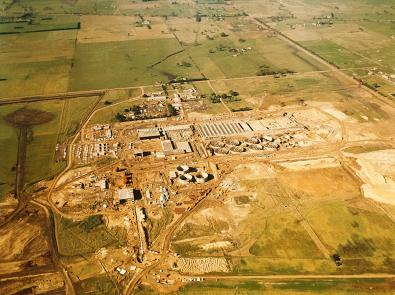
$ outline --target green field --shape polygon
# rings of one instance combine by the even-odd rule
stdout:
[[[45,124],[33,126],[30,139],[27,145],[26,160],[26,184],[32,184],[40,180],[56,174],[62,170],[65,166],[65,162],[55,162],[55,147],[57,143],[62,143],[75,134],[83,120],[99,98],[97,97],[85,97],[66,100],[57,100],[0,106],[0,118],[1,122],[0,129],[0,151],[4,157],[0,170],[0,176],[3,184],[0,187],[0,197],[12,190],[15,182],[15,169],[17,153],[17,131],[11,126],[4,121],[4,117],[12,112],[21,108],[37,109],[48,112],[54,115],[53,120]]]
[[[251,39],[241,42],[234,35],[233,38],[229,37],[218,37],[213,40],[206,41],[201,44],[187,47],[188,52],[207,78],[212,79],[256,76],[262,68],[266,68],[272,71],[288,70],[296,72],[303,72],[321,69],[319,64],[308,61],[306,57],[301,53],[297,52],[282,41],[274,37],[270,38],[266,37],[265,38]],[[228,50],[235,48],[248,48],[249,46],[251,50],[237,56]]]
[[[76,90],[99,89],[117,87],[149,85],[159,81],[167,82],[178,77],[195,78],[200,78],[202,77],[197,69],[175,39],[156,39],[116,42],[79,44],[78,43],[75,54],[75,64],[72,70],[71,75],[70,90]],[[189,67],[178,65],[184,62],[192,65]]]
[[[75,30],[62,31],[40,32],[24,34],[4,35],[0,35],[0,42],[2,45],[2,51],[0,54],[0,97],[24,96],[46,94],[61,92],[66,92],[68,88],[69,74],[71,68],[76,32]]]
[[[230,199],[225,207],[227,214],[223,213],[224,207],[218,206],[216,216],[210,215],[203,217],[198,213],[185,223],[175,234],[172,245],[175,252],[183,256],[192,257],[224,255],[232,261],[233,273],[246,275],[297,274],[346,274],[391,272],[395,259],[395,232],[391,224],[391,219],[381,211],[374,210],[360,195],[359,183],[343,168],[332,168],[293,172],[279,172],[276,178],[241,179],[240,185],[247,196],[250,188],[257,194],[253,199],[237,198],[234,206]],[[308,228],[312,230],[330,255],[339,254],[344,264],[339,268],[331,258],[326,258],[321,248],[317,246],[314,236],[310,234]],[[233,244],[225,249],[207,251],[203,249],[205,245],[218,241],[229,241]],[[243,170],[236,168],[232,175],[249,175],[250,168]],[[359,200],[354,207],[348,204],[349,200]],[[240,220],[239,215],[246,216]],[[203,223],[197,220],[208,220]],[[234,219],[238,219],[236,225]]]
[[[340,255],[345,258],[344,271],[350,272],[391,271],[390,260],[394,264],[395,254],[395,229],[391,226],[392,222],[385,214],[346,206],[343,204],[335,202],[312,210],[307,209],[306,217],[311,225],[329,248]]]
[[[265,219],[265,224],[260,235],[255,243],[251,247],[249,251],[255,256],[270,258],[286,258],[293,259],[309,257],[313,259],[318,258],[323,258],[322,254],[318,249],[305,230],[299,223],[295,217],[287,215],[277,215]]]
[[[392,290],[392,285],[390,280],[380,279],[348,279],[346,280],[332,280],[312,281],[306,280],[284,281],[251,281],[247,282],[231,280],[212,282],[214,281],[208,281],[201,283],[191,283],[184,287],[180,291],[169,294],[195,295],[200,294],[228,295],[233,294],[270,294],[281,295],[290,294],[297,295],[318,294],[341,295],[353,295],[358,294],[362,295],[369,294],[391,294]],[[139,288],[135,294],[157,294],[152,290],[145,286]]]
[[[52,174],[65,166],[63,163],[55,163],[53,160],[60,122],[60,116],[62,112],[62,101],[53,101],[55,102],[35,103],[24,106],[26,107],[48,111],[55,116],[51,122],[33,127],[31,136],[32,140],[27,144],[26,163],[26,175],[25,180],[27,183],[34,182]],[[4,117],[15,110],[20,109],[24,105],[12,105],[8,106],[0,107],[0,115],[2,119],[1,129],[0,150],[4,158],[0,171],[2,181],[6,183],[1,186],[1,196],[13,189],[15,178],[15,169],[18,146],[17,132],[14,128],[3,121]]]
[[[119,293],[114,283],[110,278],[102,276],[93,278],[83,280],[78,283],[76,287],[76,291],[80,294],[86,294],[109,295],[115,295],[119,294]]]
[[[63,218],[57,215],[55,217],[55,226],[58,246],[60,254],[66,256],[85,255],[83,254],[93,253],[97,250],[103,247],[115,246],[118,247],[124,245],[126,242],[124,229],[120,228],[107,228],[104,223],[101,215],[91,216],[79,222],[75,222],[71,220]]]
[[[283,9],[289,8],[296,13],[296,17],[285,21],[277,21],[273,25],[288,36],[337,67],[344,69],[349,73],[357,77],[372,87],[376,84],[382,86],[377,90],[384,95],[391,98],[390,94],[395,91],[395,86],[389,81],[377,81],[376,76],[384,75],[388,76],[394,74],[393,65],[395,61],[395,54],[393,49],[395,44],[393,37],[395,33],[395,27],[393,23],[395,8],[388,0],[362,1],[349,0],[345,6],[335,5],[341,2],[333,1],[333,8],[322,1],[313,2],[305,0],[297,7],[290,7],[286,4]],[[330,19],[331,25],[317,23],[323,20],[327,23]],[[366,74],[371,70],[370,76]],[[301,5],[305,6],[304,12]]]
[[[26,0],[14,1],[10,2],[7,0],[5,2],[12,3],[8,5],[3,4],[6,9],[7,15],[20,15],[26,13],[26,9],[27,7],[31,8],[34,13],[40,14],[44,14],[52,13],[56,14],[69,13],[82,13],[103,14],[112,13],[116,8],[115,1],[109,0],[87,0],[71,2],[64,0],[37,0],[33,1]]]

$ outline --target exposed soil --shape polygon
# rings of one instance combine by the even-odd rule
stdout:
[[[4,120],[11,125],[19,128],[31,126],[35,125],[39,125],[50,122],[55,116],[51,113],[34,109],[21,108],[4,117]]]

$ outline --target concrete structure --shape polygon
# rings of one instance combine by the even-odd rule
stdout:
[[[160,138],[161,136],[161,134],[158,128],[146,128],[142,129],[139,129],[137,130],[138,136],[140,140],[151,139]]]
[[[226,148],[219,148],[221,149],[214,150],[215,155],[216,154],[219,154],[224,155],[229,153],[229,150]]]
[[[191,153],[192,151],[192,149],[190,143],[187,141],[179,141],[181,142],[176,142],[176,146],[178,151],[185,153]]]
[[[205,123],[197,124],[196,128],[200,135],[204,138],[220,137],[227,136],[231,136],[238,135],[253,131],[251,127],[247,124],[241,121],[235,120],[237,121],[222,121]]]
[[[162,149],[165,153],[169,153],[173,152],[174,148],[173,144],[171,140],[163,140],[161,141]]]
[[[186,175],[180,175],[178,179],[180,183],[180,184],[184,184],[184,185],[188,183],[188,179],[184,176]]]
[[[194,181],[194,176],[190,174],[184,174],[179,176],[179,180],[180,184],[184,184],[184,185]]]
[[[100,181],[99,184],[100,188],[103,190],[109,189],[108,188],[108,183],[107,179],[104,179]]]
[[[234,154],[237,153],[241,153],[246,151],[247,150],[243,147],[239,146],[235,146],[231,147],[229,151]]]
[[[204,183],[208,181],[209,179],[209,174],[205,172],[201,172],[203,173],[198,173],[195,177],[197,183]]]
[[[263,150],[263,147],[261,145],[257,144],[251,144],[248,148],[252,150]]]
[[[211,147],[214,148],[221,148],[225,147],[225,143],[221,141],[211,141],[210,144]]]
[[[118,189],[117,193],[119,198],[120,203],[121,201],[134,200],[134,192],[132,188],[121,188],[123,189]]]
[[[178,165],[176,169],[177,173],[181,174],[185,174],[189,172],[190,169],[189,166],[185,165],[180,165],[179,167]]]

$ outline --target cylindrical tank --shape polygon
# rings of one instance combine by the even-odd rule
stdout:
[[[266,135],[264,137],[263,135],[263,139],[266,141],[271,142],[274,140],[272,137]]]
[[[210,144],[211,147],[214,148],[221,148],[225,147],[225,143],[221,141],[211,141]]]
[[[238,140],[236,139],[229,139],[228,141],[227,139],[227,144],[233,146],[238,146],[242,143]]]
[[[194,176],[190,174],[186,174],[184,175],[185,177],[188,182],[192,182],[194,180]]]
[[[230,150],[231,153],[241,153],[246,151],[247,150],[243,147],[239,146],[233,146],[235,147],[231,147]]]
[[[188,180],[186,176],[184,175],[180,175],[179,180],[180,183],[183,184],[187,184],[188,182]]]
[[[255,137],[250,137],[252,138],[247,138],[246,141],[247,142],[251,144],[257,144],[261,141],[259,139]]]
[[[176,171],[180,174],[184,174],[188,172],[189,170],[189,166],[185,165],[179,165],[181,166],[177,166]]]
[[[225,154],[228,154],[229,152],[229,150],[225,148],[220,148],[214,151],[216,152],[214,153],[223,155]]]
[[[195,177],[197,183],[203,183],[207,181],[208,181],[209,177],[209,174],[205,172],[201,172],[203,173],[198,173]]]
[[[250,149],[255,150],[262,150],[263,148],[261,145],[257,144],[251,144],[249,147]]]

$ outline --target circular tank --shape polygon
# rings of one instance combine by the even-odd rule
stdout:
[[[195,177],[197,183],[203,183],[207,181],[208,181],[209,177],[209,174],[205,172],[201,172],[203,173],[198,173]]]
[[[259,139],[255,137],[250,137],[252,138],[248,138],[247,137],[246,142],[253,144],[257,144],[261,142],[260,141]]]
[[[210,144],[211,147],[216,148],[221,148],[225,147],[225,143],[224,143],[220,141],[211,141]]]
[[[176,171],[180,174],[184,174],[188,172],[189,170],[189,166],[185,165],[179,165],[181,166],[177,166]]]
[[[233,153],[241,153],[246,151],[247,150],[243,147],[239,146],[235,146],[231,148],[230,147],[230,152]]]
[[[279,145],[272,142],[268,142],[270,143],[266,143],[264,146],[264,149],[270,151],[271,151],[275,150],[279,148]]]
[[[236,139],[229,139],[227,142],[228,145],[234,146],[238,146],[242,143],[238,140]]]
[[[188,182],[188,180],[186,176],[185,175],[181,175],[179,178],[180,183],[183,184],[187,184]]]
[[[250,149],[255,150],[262,150],[263,148],[261,145],[257,144],[251,144],[249,147]]]
[[[229,150],[225,148],[220,148],[216,150],[215,153],[218,154],[225,155],[223,154],[228,154],[229,152]]]
[[[194,176],[189,174],[185,174],[184,176],[188,182],[192,182],[194,180]]]

